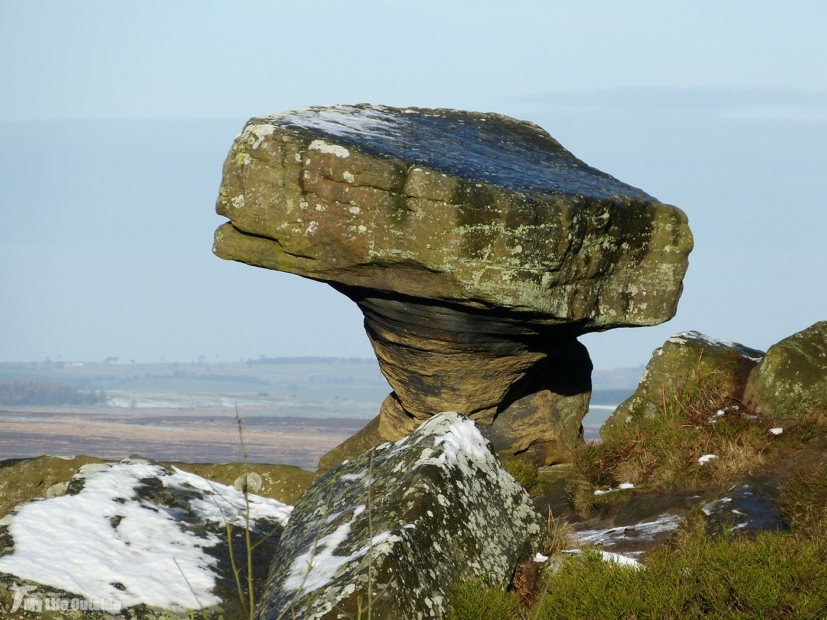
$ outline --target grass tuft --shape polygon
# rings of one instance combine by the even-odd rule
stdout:
[[[512,592],[506,592],[501,588],[485,586],[479,579],[474,578],[460,582],[451,588],[447,620],[522,620],[522,611],[518,596]]]
[[[537,491],[539,484],[539,471],[537,466],[530,462],[520,458],[503,459],[503,466],[508,473],[520,484],[524,487],[529,494],[533,494]]]
[[[811,537],[823,537],[827,527],[827,464],[815,469],[811,469],[795,473],[782,488],[782,495],[779,501],[784,519],[792,529],[800,531],[803,535]]]

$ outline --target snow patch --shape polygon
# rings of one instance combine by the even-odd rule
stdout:
[[[666,514],[651,522],[639,523],[634,525],[617,527],[605,529],[585,530],[573,533],[572,538],[579,544],[589,544],[605,546],[610,546],[620,541],[637,540],[652,540],[656,535],[676,530],[683,520],[683,516]]]
[[[85,484],[78,494],[30,502],[4,520],[14,541],[14,553],[0,558],[0,571],[91,599],[116,599],[125,607],[143,604],[169,609],[207,607],[221,602],[212,592],[215,585],[215,560],[203,550],[222,541],[212,533],[203,538],[181,528],[181,522],[172,515],[173,511],[136,498],[136,490],[145,478],[159,478],[166,487],[190,491],[197,489],[213,497],[209,500],[193,499],[190,504],[194,512],[206,520],[223,524],[224,520],[243,525],[244,495],[229,486],[209,482],[198,476],[177,470],[171,475],[158,465],[136,460],[127,460],[113,465],[99,464],[83,467],[79,473]],[[250,495],[251,520],[269,516],[285,524],[292,508],[273,500]],[[112,583],[122,584],[126,590],[117,589]]]
[[[349,157],[350,153],[348,149],[339,145],[330,144],[322,140],[317,139],[311,142],[308,149],[317,150],[323,153],[332,154],[336,156],[336,157],[345,158]]]
[[[742,344],[726,340],[721,340],[710,337],[700,332],[692,330],[687,332],[682,332],[669,338],[668,342],[679,344],[685,344],[690,340],[697,341],[719,350],[726,348],[732,349],[751,361],[760,362],[764,356],[762,352],[746,347]]]
[[[633,483],[627,482],[626,483],[622,483],[616,488],[610,488],[606,490],[601,490],[599,489],[594,491],[594,495],[601,495],[610,493],[622,490],[627,490],[635,488]]]
[[[467,419],[461,419],[452,423],[445,434],[435,439],[434,446],[442,445],[443,451],[439,458],[439,462],[446,462],[450,464],[456,463],[461,453],[475,458],[484,459],[490,454],[486,441],[472,421]]]

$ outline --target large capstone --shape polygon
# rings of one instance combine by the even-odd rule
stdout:
[[[323,476],[299,498],[282,536],[258,613],[259,620],[296,617],[307,620],[355,617],[368,617],[368,606],[373,617],[409,620],[444,617],[450,585],[472,576],[491,586],[507,587],[519,559],[533,552],[542,541],[545,526],[526,491],[506,472],[473,422],[450,411],[431,418],[406,439],[378,446]]]
[[[225,165],[216,211],[230,220],[216,231],[214,251],[218,256],[327,282],[357,303],[365,316],[365,328],[393,393],[383,413],[397,407],[415,426],[440,411],[455,410],[487,426],[513,404],[554,379],[542,374],[554,371],[552,359],[583,333],[622,327],[655,325],[673,317],[693,241],[684,212],[581,162],[538,126],[500,115],[446,110],[406,109],[361,105],[306,109],[250,120],[232,146]],[[567,414],[569,427],[556,429],[559,437],[578,437],[580,419]],[[386,418],[375,425],[379,433],[394,424]],[[573,447],[562,442],[555,451],[564,453]]]

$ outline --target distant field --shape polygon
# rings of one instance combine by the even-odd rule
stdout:
[[[45,361],[38,363],[0,363],[0,381],[36,381],[66,384],[78,390],[106,392],[106,405],[24,406],[0,406],[0,459],[46,454],[90,454],[104,458],[121,458],[135,452],[155,459],[200,462],[238,461],[240,457],[234,419],[236,408],[245,423],[250,461],[292,464],[314,470],[320,456],[364,426],[377,412],[390,390],[375,360],[331,358],[262,358],[243,362],[140,364]],[[598,438],[597,431],[614,407],[632,393],[643,369],[595,370],[592,406],[584,421],[587,439]]]

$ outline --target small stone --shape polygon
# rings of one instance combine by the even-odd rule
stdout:
[[[233,486],[235,489],[241,492],[258,493],[262,487],[262,478],[258,473],[252,472],[248,472],[240,476],[234,481]]]

